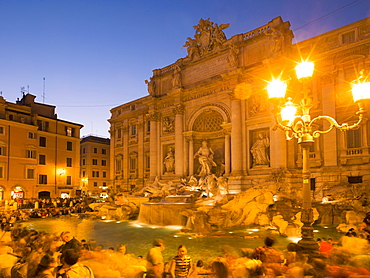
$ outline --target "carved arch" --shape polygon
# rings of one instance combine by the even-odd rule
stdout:
[[[212,103],[208,103],[203,105],[193,113],[192,114],[189,119],[187,129],[189,130],[193,130],[194,124],[199,116],[203,113],[207,111],[213,111],[218,112],[221,116],[223,120],[223,122],[227,123],[230,122],[230,113],[228,109],[224,105]]]

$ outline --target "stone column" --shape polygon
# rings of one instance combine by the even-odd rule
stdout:
[[[142,118],[141,121],[137,123],[137,127],[138,145],[138,163],[137,167],[138,171],[138,183],[143,183],[144,175],[144,131],[144,123]]]
[[[184,105],[183,104],[178,104],[173,110],[174,115],[175,113],[175,174],[179,176],[183,176],[184,174],[184,146],[183,129],[183,125]]]
[[[322,85],[322,115],[330,116],[331,117],[336,118],[335,103],[336,96],[334,86],[334,76],[330,74],[321,78]],[[337,136],[336,131],[330,132],[321,136],[323,141],[323,150],[326,151],[322,153],[324,158],[324,166],[337,166],[337,152],[338,154],[337,145]],[[326,130],[330,125],[327,121],[323,121],[323,130]],[[315,139],[315,144],[319,144],[319,139]]]
[[[109,132],[110,134],[110,153],[109,151],[110,156],[110,160],[109,175],[110,179],[112,182],[113,187],[116,188],[116,181],[115,177],[116,177],[115,173],[116,167],[115,161],[116,149],[115,145],[116,139],[116,134],[115,125],[111,124]],[[88,187],[88,183],[86,186]]]
[[[241,125],[241,104],[239,99],[236,99],[233,94],[231,97],[231,125],[232,123],[231,132],[231,175],[240,175],[243,173],[242,168],[242,138],[241,134],[242,130]]]
[[[230,164],[231,160],[230,155],[230,136],[228,132],[227,134],[225,134],[225,167],[225,175],[231,174],[230,173],[231,166]]]
[[[194,173],[194,142],[192,136],[190,136],[187,138],[189,146],[188,148],[189,152],[188,151],[189,167],[189,176],[192,176]]]
[[[122,126],[122,139],[123,145],[122,143],[123,151],[122,169],[123,173],[122,178],[123,176],[123,183],[128,187],[125,189],[129,190],[128,186],[129,172],[129,154],[128,150],[129,138],[129,127],[127,123]]]
[[[224,135],[225,145],[224,156],[225,174],[226,175],[230,174],[231,164],[231,151],[230,153],[231,147],[230,141],[231,127],[231,123],[223,123],[222,126]]]
[[[147,118],[151,123],[150,129],[150,179],[154,180],[156,176],[158,176],[159,175],[158,166],[160,162],[159,159],[158,143],[159,135],[158,123],[160,119],[161,115],[159,112],[154,112],[150,114],[149,114]]]

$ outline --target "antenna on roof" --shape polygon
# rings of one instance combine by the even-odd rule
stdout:
[[[24,97],[26,90],[24,86],[22,88],[21,86],[21,91],[22,97]]]
[[[45,76],[43,79],[43,94],[42,95],[43,103],[45,103],[45,96],[46,98],[45,91]]]

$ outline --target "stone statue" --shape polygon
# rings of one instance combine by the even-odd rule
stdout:
[[[174,130],[174,122],[170,117],[166,116],[165,118],[164,116],[163,127],[163,131],[169,133],[173,132]]]
[[[201,176],[205,176],[210,174],[211,172],[212,167],[216,167],[217,165],[213,160],[214,153],[212,149],[208,146],[207,141],[202,141],[202,145],[196,153],[195,152],[194,158],[198,158],[199,164],[200,162],[200,167],[197,173]]]
[[[283,33],[279,30],[273,27],[272,27],[270,31],[266,33],[269,37],[271,42],[270,45],[270,49],[271,53],[275,53],[281,50],[284,39]]]
[[[172,147],[170,147],[168,152],[167,153],[166,157],[164,159],[164,163],[166,170],[166,172],[174,172],[175,159],[174,154]]]
[[[231,44],[230,47],[229,53],[227,58],[230,66],[233,67],[237,67],[238,65],[238,57],[239,49],[233,44]]]
[[[183,47],[187,47],[188,56],[191,60],[193,59],[195,55],[199,54],[199,52],[198,45],[196,40],[189,37],[188,36],[187,40],[183,46]]]
[[[179,66],[177,65],[175,65],[175,67],[173,75],[172,84],[173,88],[176,88],[181,87],[181,76],[180,72],[181,70]]]
[[[269,165],[270,159],[269,161],[269,156],[267,152],[267,149],[270,145],[269,140],[264,134],[260,132],[258,135],[258,138],[254,143],[251,148],[251,152],[253,157],[253,164],[254,166],[259,165]]]
[[[211,22],[209,18],[205,20],[200,18],[198,25],[194,26],[195,32],[194,39],[188,38],[186,43],[185,43],[184,47],[188,47],[187,52],[188,50],[188,57],[192,60],[195,55],[203,56],[216,49],[216,46],[221,45],[226,41],[226,36],[223,31],[225,29],[229,27],[229,24],[223,24],[219,25]]]
[[[155,83],[152,76],[151,78],[150,76],[150,81],[146,80],[145,81],[145,82],[148,86],[148,92],[150,95],[154,95],[155,93]]]

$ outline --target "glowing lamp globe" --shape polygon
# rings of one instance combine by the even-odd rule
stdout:
[[[267,89],[269,97],[270,98],[284,98],[287,89],[287,85],[285,82],[276,79],[272,81],[267,85]]]
[[[369,99],[370,97],[370,82],[365,82],[361,83],[358,83],[353,85],[352,89],[352,93],[354,101],[355,102],[360,101],[358,100]]]
[[[287,121],[290,123],[293,121],[296,115],[297,111],[297,107],[291,102],[290,98],[289,98],[285,105],[286,106],[281,109],[281,115],[282,121]]]
[[[297,78],[299,79],[307,77],[312,77],[314,69],[314,64],[313,62],[309,62],[305,61],[298,64],[295,69],[296,71]]]

